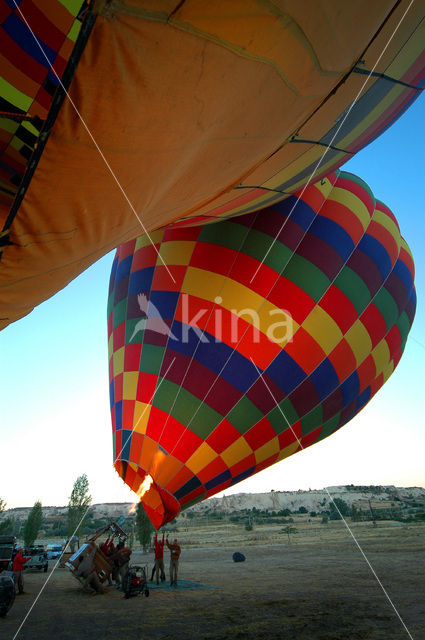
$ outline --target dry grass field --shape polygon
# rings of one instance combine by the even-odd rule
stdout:
[[[331,522],[325,525],[300,519],[292,524],[297,530],[289,542],[281,524],[256,526],[249,533],[240,525],[222,523],[201,527],[191,523],[179,527],[177,536],[182,546],[180,577],[212,588],[152,589],[149,598],[138,596],[127,600],[113,587],[107,594],[94,596],[84,593],[67,569],[58,569],[47,574],[34,572],[26,575],[26,595],[19,596],[7,617],[0,620],[0,639],[12,640],[43,584],[50,578],[17,637],[21,640],[69,639],[74,640],[110,639],[125,640],[260,640],[264,639],[307,640],[402,640],[410,638],[342,522]],[[414,639],[425,639],[425,526],[380,522],[376,528],[369,523],[349,523],[354,534]],[[132,563],[152,565],[153,554],[134,551]],[[236,549],[247,556],[244,563],[234,563],[231,556]]]

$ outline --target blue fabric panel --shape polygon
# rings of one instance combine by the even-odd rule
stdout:
[[[317,214],[308,204],[294,196],[291,196],[278,203],[273,205],[273,209],[289,217],[305,230],[309,227],[311,223]]]
[[[121,429],[122,427],[122,401],[118,401],[115,405],[115,419],[116,429]]]
[[[356,370],[341,384],[341,390],[343,397],[343,406],[345,407],[349,405],[359,394],[360,389],[360,385],[358,375]]]
[[[238,352],[234,351],[220,375],[223,379],[230,383],[242,393],[245,393],[258,378],[258,372],[253,363]]]
[[[187,495],[202,485],[199,479],[194,475],[190,480],[177,490],[174,494],[175,498],[179,500]]]
[[[14,13],[13,13],[4,21],[2,26],[8,34],[25,52],[42,65],[47,68],[50,69],[56,58],[57,52],[54,51],[39,39],[35,40],[33,35],[24,22]],[[39,43],[45,54],[43,54],[38,44]]]
[[[110,394],[110,406],[112,410],[112,408],[114,404],[114,380],[112,380],[110,384],[109,390]]]
[[[205,487],[207,491],[208,491],[220,485],[230,479],[231,479],[231,474],[229,470],[227,469],[212,479],[205,483]]]
[[[310,379],[313,383],[319,396],[322,401],[339,386],[339,379],[332,364],[328,358],[325,358],[315,370],[310,375]]]
[[[410,272],[408,268],[401,260],[397,260],[397,261],[392,271],[398,276],[405,286],[408,293],[413,288],[413,280]]]
[[[289,354],[282,350],[273,361],[266,370],[267,375],[277,384],[279,388],[283,390],[287,395],[297,387],[307,376],[303,369],[293,360]]]
[[[131,273],[130,278],[129,284],[128,295],[134,295],[140,293],[149,291],[151,287],[154,271],[155,267],[147,267]],[[131,264],[128,270],[130,273]]]
[[[129,255],[120,262],[117,267],[116,272],[116,282],[130,274],[133,256]]]
[[[130,459],[130,452],[132,436],[132,430],[124,429],[123,428],[121,438],[121,452],[116,450],[115,458],[121,459],[129,461]]]
[[[361,393],[357,399],[356,410],[357,412],[361,410],[367,403],[370,399],[371,395],[371,387],[369,386]]]
[[[169,291],[152,291],[149,300],[148,312],[150,317],[158,317],[158,313],[152,309],[152,305],[154,305],[159,313],[160,317],[164,319],[170,319],[174,318],[175,312],[179,297],[179,292]]]
[[[230,484],[231,486],[247,478],[252,475],[255,471],[255,466],[250,467],[250,468],[238,475],[233,478]]]
[[[117,272],[118,262],[118,258],[117,256],[114,260],[112,265],[110,278],[109,285],[109,292],[110,294],[115,284],[116,270]]]
[[[357,248],[370,257],[374,262],[378,268],[381,274],[383,279],[385,279],[391,271],[392,267],[391,260],[386,250],[381,243],[367,233],[365,233],[360,241]]]
[[[317,215],[309,230],[309,234],[312,234],[320,238],[332,247],[345,262],[353,251],[355,247],[354,243],[349,234],[338,224],[332,220],[319,215]]]

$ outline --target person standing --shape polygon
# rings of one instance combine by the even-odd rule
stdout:
[[[181,549],[176,538],[173,542],[174,543],[170,544],[167,536],[166,542],[167,546],[170,551],[170,584],[176,586],[177,586],[178,567],[180,554],[181,554]]]
[[[162,536],[162,540],[158,540],[157,534],[156,532],[154,541],[155,549],[155,563],[156,583],[159,584],[159,580],[164,581],[165,579],[165,574],[163,557],[164,551],[164,533]]]
[[[17,551],[13,561],[13,568],[15,584],[18,588],[18,594],[24,594],[24,589],[23,568],[25,563],[31,559],[30,557],[24,557],[22,554],[22,547],[18,547],[16,551]]]
[[[130,557],[132,552],[131,549],[125,546],[123,541],[120,541],[117,545],[115,553],[107,559],[112,560],[115,566],[115,570],[113,576],[117,585],[117,586],[122,585],[123,579],[128,569]]]

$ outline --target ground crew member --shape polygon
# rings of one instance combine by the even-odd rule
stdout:
[[[171,553],[170,558],[170,585],[177,586],[177,581],[179,558],[181,553],[181,549],[176,538],[173,542],[174,543],[170,544],[167,536],[166,542],[167,546]]]
[[[156,532],[154,541],[155,547],[155,563],[156,583],[159,584],[159,579],[164,582],[165,578],[165,574],[163,557],[164,551],[164,533],[162,537],[162,541],[157,539],[157,534]]]
[[[14,558],[13,563],[13,568],[15,584],[18,588],[18,594],[23,594],[24,592],[23,568],[25,563],[31,559],[31,557],[24,557],[22,554],[22,547],[18,547],[17,552]]]

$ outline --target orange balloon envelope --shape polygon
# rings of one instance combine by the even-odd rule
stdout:
[[[0,0],[0,142],[0,328],[23,316],[116,245],[170,223],[195,224],[265,208],[333,170],[389,126],[422,91],[425,72],[425,4],[421,2],[377,0],[309,2],[297,0],[256,1],[252,0],[188,0],[180,3],[168,0],[83,1],[41,0],[14,3]]]
[[[352,419],[368,402],[394,370],[402,354],[416,307],[413,260],[391,211],[374,197],[366,183],[352,174],[338,172],[270,208],[210,225],[157,231],[151,236],[168,268],[164,266],[145,235],[119,246],[112,268],[108,309],[110,388],[116,470],[139,497],[156,528],[173,519],[179,510],[210,496],[328,436]]]

